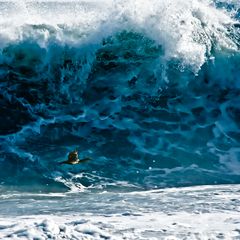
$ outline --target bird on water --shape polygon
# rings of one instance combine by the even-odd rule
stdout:
[[[78,155],[78,151],[76,150],[73,151],[68,154],[68,160],[58,163],[61,164],[66,164],[73,165],[78,164],[91,160],[91,158],[90,157],[86,157],[82,159],[79,159]]]

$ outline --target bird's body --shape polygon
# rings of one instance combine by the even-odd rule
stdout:
[[[68,154],[68,160],[61,162],[59,163],[62,164],[67,164],[72,165],[79,164],[90,160],[92,159],[88,157],[81,159],[78,158],[78,151],[76,150],[73,151]]]

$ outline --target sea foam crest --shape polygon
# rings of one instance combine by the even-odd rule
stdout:
[[[77,45],[79,46],[88,45],[95,46],[100,44],[104,38],[113,35],[122,30],[135,31],[145,35],[154,40],[157,45],[161,45],[164,51],[164,55],[160,57],[161,62],[168,61],[173,59],[179,61],[179,65],[184,68],[190,66],[193,72],[197,73],[207,59],[213,57],[212,54],[213,49],[226,49],[236,51],[237,45],[229,35],[229,28],[236,20],[230,17],[232,14],[223,9],[217,9],[214,2],[209,0],[194,0],[186,1],[180,0],[174,1],[168,0],[164,1],[150,0],[136,0],[124,1],[100,1],[99,3],[85,2],[73,2],[69,3],[61,2],[57,3],[45,2],[27,2],[21,3],[17,2],[9,3],[2,7],[3,9],[0,19],[1,31],[0,35],[2,47],[7,45],[11,42],[16,42],[23,41],[29,38],[46,47],[53,41],[63,44]],[[18,14],[14,14],[17,10]]]

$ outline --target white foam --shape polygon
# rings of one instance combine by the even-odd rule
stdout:
[[[85,44],[99,44],[103,38],[122,30],[133,30],[147,35],[163,47],[165,54],[161,57],[161,61],[174,59],[181,62],[180,67],[184,68],[189,65],[196,74],[208,57],[211,57],[211,52],[212,48],[224,48],[234,50],[238,50],[233,41],[227,35],[227,26],[235,21],[231,18],[231,14],[218,9],[214,6],[214,1],[208,0],[188,0],[190,1],[178,0],[174,1],[168,0],[161,1],[155,0],[121,0],[119,1],[103,1],[97,3],[89,1],[73,2],[67,4],[59,3],[53,4],[50,2],[14,2],[14,5],[4,5],[0,3],[3,10],[0,15],[0,35],[2,47],[12,41],[20,41],[29,38],[35,39],[41,46],[46,46],[50,41],[54,40],[60,43],[76,44],[80,45]],[[42,25],[42,28],[33,28],[28,25]]]
[[[227,240],[239,238],[239,207],[237,202],[239,198],[239,185],[228,185],[224,186],[201,186],[188,188],[159,190],[155,191],[137,192],[131,195],[124,193],[117,194],[104,192],[100,195],[94,195],[97,200],[95,203],[105,209],[105,213],[101,213],[102,209],[96,208],[89,211],[88,206],[81,208],[76,199],[84,197],[81,201],[86,201],[85,196],[66,196],[68,201],[75,205],[75,213],[70,213],[66,208],[65,212],[62,205],[62,214],[56,214],[54,206],[49,215],[39,215],[5,216],[0,218],[0,239],[7,239],[99,239],[147,239],[151,240],[162,239],[227,239]],[[56,204],[57,210],[62,203],[57,200]],[[43,206],[47,203],[48,199],[44,199]],[[89,198],[89,204],[94,200]],[[111,210],[109,204],[109,200],[111,204]],[[60,201],[64,201],[63,197]]]

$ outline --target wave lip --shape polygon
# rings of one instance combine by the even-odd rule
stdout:
[[[237,50],[236,42],[228,35],[229,31],[229,27],[236,25],[237,19],[231,18],[232,12],[237,11],[237,4],[233,4],[229,13],[225,9],[217,8],[214,1],[206,1],[192,0],[187,2],[180,0],[174,2],[170,1],[140,1],[132,0],[130,1],[106,1],[97,3],[87,2],[26,2],[22,3],[16,2],[1,3],[2,10],[2,16],[0,19],[0,23],[2,27],[1,35],[2,45],[7,44],[11,41],[19,41],[30,38],[42,45],[47,44],[49,40],[54,39],[62,43],[74,44],[78,44],[92,43],[97,44],[101,43],[102,39],[115,34],[126,29],[146,34],[146,35],[164,48],[165,52],[164,58],[167,60],[172,59],[180,59],[182,67],[190,65],[196,74],[208,58],[212,56],[212,52],[214,48],[224,48],[232,50]],[[17,10],[18,14],[14,14]]]

